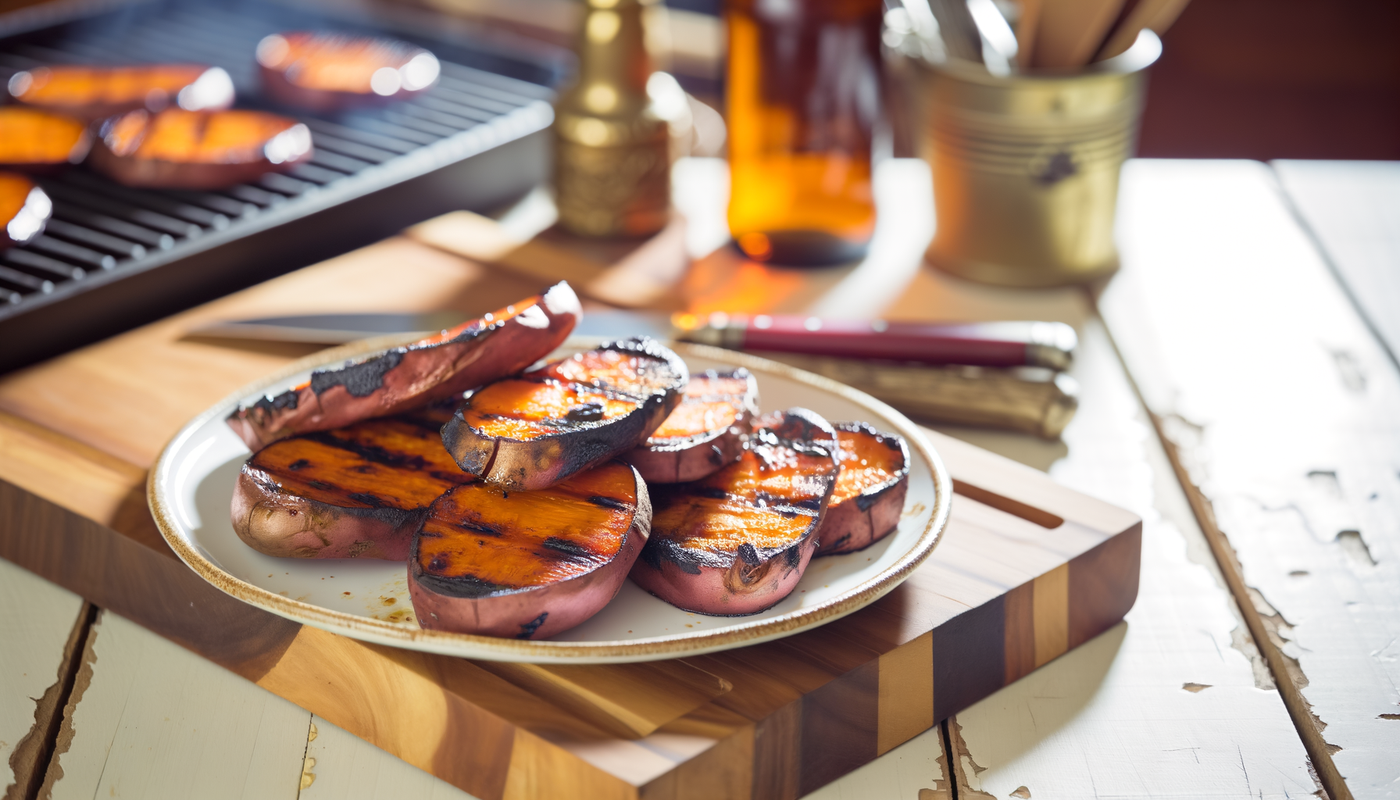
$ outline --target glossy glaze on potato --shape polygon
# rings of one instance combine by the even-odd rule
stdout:
[[[52,201],[28,176],[0,171],[0,247],[27,243],[42,233],[52,214]]]
[[[747,443],[751,419],[758,414],[758,393],[756,380],[747,370],[740,368],[721,372],[713,370],[691,376],[683,401],[651,435],[644,444],[625,456],[649,483],[671,483],[698,480],[735,461]]]
[[[190,111],[176,108],[153,113],[141,109],[105,120],[91,155],[92,167],[129,186],[156,188],[218,189],[254,179],[268,172],[283,171],[312,158],[313,149],[309,129],[295,120],[265,112],[244,110]]]
[[[284,439],[254,454],[245,464],[237,482],[230,515],[238,536],[252,548],[273,556],[313,558],[370,558],[402,561],[408,557],[413,536],[430,505],[448,490],[474,480],[460,470],[441,446],[440,429],[452,412],[451,402],[402,415],[365,421],[343,428]]]
[[[87,126],[74,118],[37,109],[20,106],[0,106],[0,168],[40,174],[49,173],[82,161],[91,146],[92,138]]]
[[[129,66],[54,65],[18,72],[8,80],[8,92],[19,103],[69,115],[84,121],[92,121],[138,109],[158,111],[171,106],[193,111],[226,109],[234,104],[234,86],[229,76],[223,69],[195,64],[164,64]]]
[[[319,111],[331,110],[410,97],[427,89],[437,81],[440,69],[437,59],[425,49],[391,39],[305,31],[274,34],[264,38],[258,45],[256,56],[265,93],[284,104]]]
[[[500,380],[470,394],[443,431],[443,442],[463,469],[497,485],[515,489],[541,489],[628,451],[642,443],[679,404],[689,377],[685,364],[668,349],[648,337],[608,343],[596,349],[560,359],[511,379]]]
[[[799,408],[764,416],[756,422],[750,446],[736,462],[697,482],[652,486],[654,509],[651,537],[631,575],[634,583],[681,609],[715,615],[751,614],[767,609],[793,591],[815,550],[817,529],[835,484],[837,472],[835,432],[827,422],[811,411]]]
[[[301,432],[336,428],[366,418],[394,414],[427,403],[460,395],[465,391],[525,369],[561,344],[582,315],[578,300],[568,283],[560,282],[539,296],[531,297],[434,336],[361,359],[336,369],[317,370],[307,383],[239,408],[227,422],[253,451],[279,439]]]
[[[416,538],[409,562],[409,587],[417,618],[424,628],[515,638],[546,638],[573,627],[593,615],[616,595],[647,538],[652,513],[645,484],[629,464],[615,460],[573,476],[548,489],[533,491],[509,490],[481,482],[457,487],[434,502]]]
[[[832,555],[860,550],[881,539],[896,529],[901,518],[908,486],[909,453],[907,444],[901,436],[881,432],[866,423],[855,422],[837,424],[840,471],[825,517],[817,534],[820,541],[817,556]]]

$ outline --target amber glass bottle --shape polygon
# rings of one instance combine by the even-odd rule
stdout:
[[[872,132],[878,115],[881,79],[880,34],[882,0],[727,0],[726,11],[729,50],[727,94],[731,195],[727,221],[736,244],[751,258],[783,264],[812,265],[839,263],[863,256],[876,223],[871,181]]]

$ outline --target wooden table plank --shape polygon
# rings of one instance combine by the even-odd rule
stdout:
[[[1127,166],[1120,221],[1125,267],[1103,296],[1101,307],[1132,374],[1166,439],[1207,536],[1223,534],[1218,551],[1242,578],[1240,588],[1250,601],[1244,611],[1268,639],[1263,649],[1286,684],[1280,687],[1322,777],[1333,763],[1356,796],[1386,796],[1400,789],[1400,523],[1400,377],[1392,360],[1360,318],[1281,198],[1270,169],[1256,162],[1140,161]]]
[[[1315,791],[1304,750],[1276,692],[1260,690],[1253,663],[1260,658],[1246,638],[1236,608],[1216,576],[1215,564],[1155,436],[1099,322],[1091,321],[1082,332],[1081,346],[1072,372],[1083,388],[1081,411],[1064,433],[1065,454],[1049,465],[1049,473],[1062,483],[1130,509],[1145,518],[1142,581],[1136,605],[1120,626],[956,715],[951,734],[960,797],[1008,797],[1021,788],[1033,798],[1081,798],[1090,793],[1116,797],[1300,797]],[[1005,435],[963,431],[959,433],[980,446],[999,445],[1003,455],[1037,457],[1042,447],[1027,436],[1028,453]]]
[[[66,680],[73,660],[80,652],[87,613],[83,599],[10,563],[0,560],[0,755],[0,787],[4,787],[4,798],[33,796],[49,758],[52,728],[61,714]]]
[[[1382,162],[1278,160],[1271,165],[1295,213],[1320,246],[1326,259],[1390,352],[1392,359],[1400,359],[1400,240],[1400,163]]]
[[[44,789],[56,800],[87,800],[94,797],[138,797],[150,800],[185,800],[192,797],[258,800],[292,800],[297,796],[311,714],[117,615],[103,611],[92,628],[83,653],[82,666],[68,706],[60,748],[50,766]]]

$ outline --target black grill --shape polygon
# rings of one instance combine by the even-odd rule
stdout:
[[[457,208],[483,209],[520,195],[546,177],[550,89],[567,65],[566,55],[536,46],[526,49],[420,27],[403,18],[348,17],[329,9],[256,0],[227,2],[154,1],[104,11],[8,36],[0,20],[0,83],[18,71],[45,64],[72,63],[115,64],[189,62],[222,66],[234,79],[240,107],[266,109],[298,118],[311,129],[316,156],[290,171],[219,191],[158,191],[127,188],[81,166],[38,181],[54,202],[53,220],[38,239],[0,253],[0,371],[6,371],[377,240],[418,221]],[[260,96],[252,54],[258,41],[268,34],[297,28],[390,34],[434,51],[443,66],[439,83],[419,97],[379,108],[318,116],[270,105]]]

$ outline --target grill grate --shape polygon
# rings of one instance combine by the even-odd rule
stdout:
[[[289,171],[218,191],[155,191],[124,187],[82,167],[37,180],[54,201],[54,217],[43,236],[0,253],[0,372],[388,235],[411,222],[449,210],[497,202],[524,191],[542,179],[546,158],[542,133],[552,119],[547,85],[561,72],[562,59],[527,56],[482,44],[445,41],[392,29],[388,32],[434,51],[443,66],[439,84],[418,97],[383,107],[319,116],[266,104],[259,94],[253,54],[256,43],[268,34],[297,28],[381,32],[385,26],[261,0],[218,2],[148,2],[0,40],[0,82],[21,70],[58,63],[113,64],[191,62],[222,66],[235,81],[239,107],[262,108],[297,118],[311,128],[315,157]],[[120,312],[83,297],[100,289],[114,297],[104,303],[137,302]],[[154,270],[167,274],[147,278],[138,292],[107,289]],[[210,273],[204,280],[174,275],[173,267]],[[326,239],[287,246],[290,237]],[[258,247],[232,245],[258,238]]]

